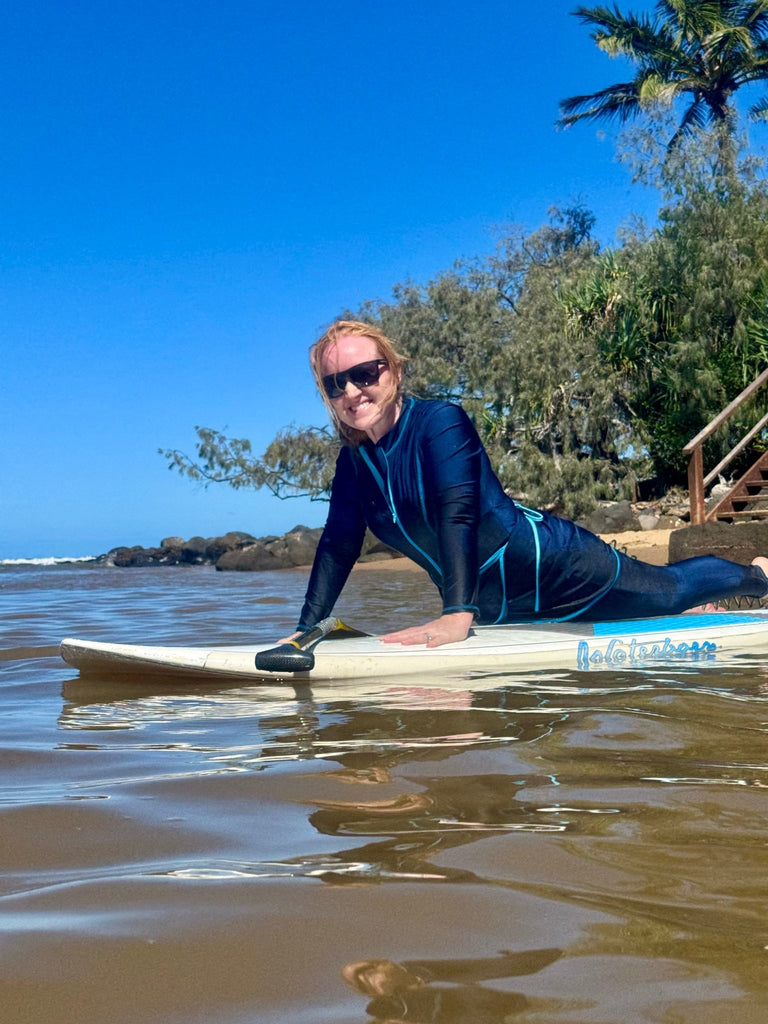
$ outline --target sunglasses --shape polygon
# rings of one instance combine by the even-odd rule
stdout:
[[[322,386],[329,399],[336,399],[342,396],[345,392],[347,384],[350,380],[358,388],[370,386],[378,383],[383,368],[389,366],[385,359],[375,359],[358,364],[344,371],[322,377]]]

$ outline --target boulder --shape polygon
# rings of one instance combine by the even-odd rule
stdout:
[[[677,530],[671,533],[669,543],[669,563],[700,555],[713,555],[748,565],[757,555],[765,555],[768,550],[768,521],[755,521],[734,524],[717,521],[713,521]]]
[[[368,530],[365,536],[361,553],[358,561],[362,562],[381,561],[390,559],[403,557],[401,553],[392,548],[380,541]]]
[[[274,570],[288,567],[261,542],[257,542],[242,548],[226,552],[218,560],[216,564],[217,571],[255,571]]]
[[[194,536],[184,543],[181,553],[180,561],[185,564],[199,565],[205,563],[207,555],[206,554],[208,544],[207,540],[198,536]]]
[[[168,537],[161,540],[160,545],[161,548],[170,550],[174,550],[178,549],[180,551],[184,546],[185,542],[183,538],[173,536],[175,537]]]
[[[112,550],[108,556],[109,564],[118,567],[143,567],[162,564],[161,559],[164,552],[159,548],[144,548],[139,546],[121,547]]]
[[[164,538],[159,548],[117,547],[98,559],[99,564],[121,567],[160,565],[215,565],[219,571],[259,571],[308,566],[312,564],[322,532],[322,528],[308,528],[298,524],[282,536],[271,535],[259,538],[242,531],[232,531],[218,537],[206,538],[195,536],[186,541],[176,536]],[[369,561],[399,557],[399,553],[378,541],[372,534],[367,533],[360,560]]]
[[[267,549],[286,567],[308,566],[312,564],[320,537],[322,533],[322,528],[310,530],[303,527],[296,527],[278,539],[273,540],[266,545]]]
[[[206,542],[205,553],[206,561],[215,563],[223,554],[240,549],[256,542],[257,538],[248,533],[240,531],[231,531],[222,536],[210,539]]]
[[[579,520],[579,524],[596,534],[610,534],[641,530],[642,526],[630,502],[625,501],[604,504],[584,519]]]

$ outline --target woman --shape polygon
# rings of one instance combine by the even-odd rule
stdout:
[[[315,379],[344,444],[337,461],[327,522],[318,547],[298,628],[305,630],[330,614],[361,549],[367,526],[376,537],[425,568],[444,600],[442,614],[434,620],[384,635],[383,642],[434,647],[465,639],[473,622],[484,624],[585,618],[594,621],[679,613],[694,606],[739,595],[762,597],[768,592],[768,558],[756,558],[750,567],[706,555],[662,568],[635,561],[569,521],[522,507],[505,494],[474,428],[462,408],[443,401],[421,401],[402,394],[404,358],[386,336],[370,325],[355,321],[338,321],[311,347],[310,356]]]

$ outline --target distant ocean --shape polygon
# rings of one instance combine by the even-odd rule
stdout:
[[[0,559],[0,566],[50,566],[94,562],[98,556],[54,557],[56,556],[47,556],[49,557],[27,558],[12,558]]]

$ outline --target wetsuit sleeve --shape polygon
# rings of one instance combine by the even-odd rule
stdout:
[[[297,628],[303,631],[330,615],[354,564],[361,552],[366,526],[358,498],[357,476],[351,451],[345,447],[338,456],[332,490],[328,517],[318,545],[299,622]]]
[[[432,416],[422,444],[425,481],[425,495],[430,507],[430,517],[436,528],[442,579],[443,612],[478,611],[477,597],[478,581],[478,533],[480,514],[481,465],[483,451],[481,442],[469,418],[460,407],[442,403]]]

